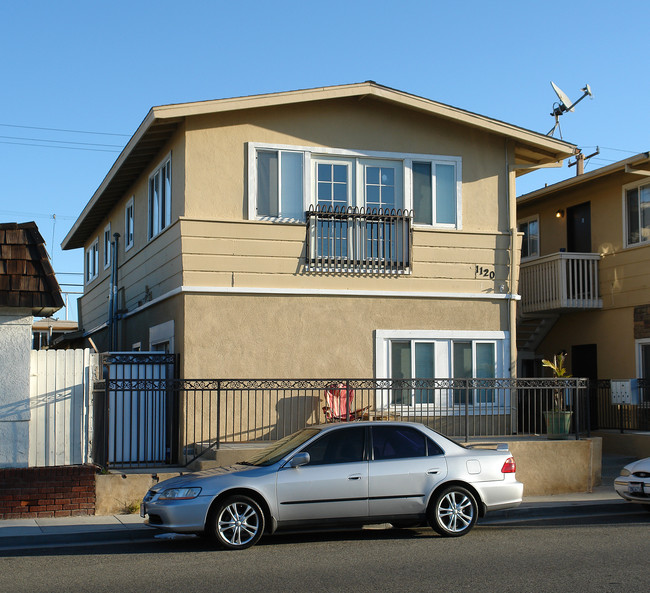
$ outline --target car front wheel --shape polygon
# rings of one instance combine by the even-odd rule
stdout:
[[[466,534],[472,529],[477,519],[478,505],[472,493],[460,486],[451,486],[440,492],[429,509],[428,520],[431,527],[439,534],[446,537],[458,537]]]
[[[235,550],[248,548],[254,545],[262,536],[264,529],[264,515],[259,505],[252,498],[242,495],[235,495],[222,500],[211,514],[210,523],[210,534],[215,541],[225,548]]]

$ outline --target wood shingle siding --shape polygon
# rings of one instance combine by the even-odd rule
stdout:
[[[47,316],[52,314],[64,305],[60,289],[44,245],[44,241],[34,221],[26,223],[0,223],[0,307],[24,308],[31,309],[34,315]]]

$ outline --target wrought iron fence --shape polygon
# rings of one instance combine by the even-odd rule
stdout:
[[[184,464],[226,444],[261,443],[272,442],[306,426],[327,422],[362,420],[418,421],[450,437],[468,440],[475,437],[543,435],[547,429],[544,413],[559,407],[570,412],[571,420],[568,428],[575,437],[589,431],[589,405],[586,379],[473,379],[401,379],[225,380],[137,379],[110,379],[107,383],[108,391],[117,394],[138,394],[139,402],[153,402],[164,393],[169,411],[179,409],[178,432],[178,448],[167,457]],[[123,404],[115,411],[122,414],[116,421],[129,423],[119,434],[137,434],[138,415],[124,415]],[[111,466],[145,465],[132,455],[118,459],[113,454]],[[139,436],[130,442],[143,440]],[[109,396],[108,401],[119,401]]]
[[[612,380],[606,380],[594,381],[590,383],[591,399],[596,402],[596,424],[599,429],[611,429],[623,431],[650,431],[650,379],[635,379],[634,392],[629,402],[617,403],[612,396]]]
[[[370,273],[389,274],[410,272],[411,266],[412,237],[411,228],[413,219],[409,210],[382,209],[315,207],[311,206],[307,214],[307,268],[313,271],[325,272]]]

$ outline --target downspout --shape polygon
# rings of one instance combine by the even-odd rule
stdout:
[[[515,286],[517,258],[516,248],[517,240],[516,209],[511,201],[513,193],[511,186],[511,179],[512,173],[510,169],[509,158],[509,143],[506,138],[505,145],[506,185],[506,193],[507,211],[510,234],[510,262],[508,295],[509,313],[510,351],[510,376],[516,378],[517,374],[517,338],[516,323],[517,305],[515,297]]]
[[[118,263],[117,258],[120,233],[114,233],[114,242],[112,243],[113,253],[111,279],[109,289],[109,351],[116,351],[117,347],[117,296],[118,288],[117,284],[118,276]]]

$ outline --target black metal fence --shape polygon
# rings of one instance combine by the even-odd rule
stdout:
[[[185,464],[213,449],[230,444],[273,442],[305,426],[328,422],[363,420],[419,421],[450,437],[467,440],[476,437],[544,435],[548,429],[545,414],[555,409],[566,411],[570,420],[565,429],[575,437],[589,432],[589,400],[587,396],[587,381],[583,379],[474,379],[414,379],[410,380],[366,379],[344,380],[322,379],[306,380],[215,380],[109,379],[106,389],[117,395],[109,396],[106,401],[119,402],[122,394],[138,395],[139,401],[155,401],[165,394],[168,410],[178,409],[178,448],[167,457]],[[145,459],[139,459],[137,450],[121,457],[109,456],[109,465],[123,466],[152,465]],[[122,405],[107,411],[112,423],[139,422],[137,414],[124,415]],[[131,425],[120,430],[121,435],[139,434],[137,427]],[[139,437],[131,439],[131,443],[143,441]]]
[[[416,421],[427,425],[450,437],[465,441],[482,437],[524,437],[554,434],[558,438],[588,436],[594,429],[650,430],[650,382],[639,380],[636,404],[613,404],[609,380],[589,383],[586,379],[349,379],[187,380],[163,378],[106,378],[105,427],[114,427],[111,438],[105,439],[104,464],[116,467],[144,467],[173,463],[185,465],[212,450],[228,445],[263,444],[277,440],[303,427],[326,422],[375,420]],[[557,427],[559,416],[566,418],[564,428]],[[154,425],[152,418],[164,419],[164,425]]]
[[[589,385],[590,400],[596,403],[595,419],[596,424],[598,429],[612,429],[622,431],[650,431],[650,379],[635,379],[630,381],[629,392],[629,397],[618,397],[612,391],[612,381],[608,380],[591,381]]]

